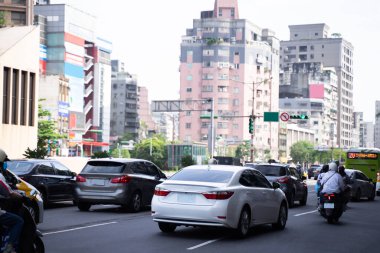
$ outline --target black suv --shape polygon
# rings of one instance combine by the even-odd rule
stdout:
[[[25,159],[21,160],[13,160],[8,163],[8,168],[22,179],[29,183],[39,190],[42,196],[45,208],[52,202],[65,201],[74,201],[74,194],[75,178],[76,174],[68,169],[68,168],[56,160],[34,159]]]
[[[299,201],[300,205],[306,205],[308,193],[307,185],[304,181],[307,177],[300,175],[296,168],[287,164],[271,163],[265,163],[261,164],[257,164],[254,168],[258,170],[271,182],[278,182],[281,186],[281,188],[284,192],[288,201],[289,207],[293,207],[295,201]]]

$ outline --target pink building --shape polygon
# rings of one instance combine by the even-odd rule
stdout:
[[[275,36],[273,32],[267,29],[262,29],[245,19],[239,19],[237,0],[216,0],[214,10],[201,12],[201,18],[193,20],[193,28],[187,29],[186,34],[182,39],[181,47],[180,84],[180,100],[198,100],[214,98],[214,112],[218,117],[215,121],[215,135],[217,139],[223,139],[227,144],[238,144],[245,140],[251,140],[251,135],[248,129],[249,116],[253,114],[257,117],[255,121],[254,146],[256,150],[254,157],[258,160],[264,159],[264,154],[270,151],[273,158],[278,158],[278,123],[263,122],[263,112],[278,112],[279,41]],[[210,104],[204,103],[199,111],[193,111],[181,112],[179,132],[180,140],[187,142],[207,142],[209,131],[210,119],[201,119],[200,115],[209,114]]]

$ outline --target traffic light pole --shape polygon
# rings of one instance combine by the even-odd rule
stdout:
[[[250,149],[251,161],[253,164],[254,160],[254,141],[255,123],[254,107],[255,93],[255,82],[253,82],[252,85],[252,108],[251,112],[252,122],[253,128],[251,134],[251,151]]]

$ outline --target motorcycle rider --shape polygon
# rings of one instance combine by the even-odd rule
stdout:
[[[345,209],[347,208],[347,204],[349,201],[351,194],[351,187],[349,185],[351,181],[350,177],[346,174],[345,169],[346,168],[342,165],[338,167],[338,171],[341,176],[342,176],[345,187],[343,194],[343,200],[345,205]]]
[[[336,163],[332,161],[329,165],[329,171],[323,175],[322,179],[321,180],[321,196],[325,193],[330,194],[334,193],[338,195],[337,196],[338,200],[343,198],[342,197],[342,193],[344,192],[345,186],[342,176],[338,173],[338,167]]]
[[[4,253],[16,253],[19,244],[20,236],[23,226],[24,222],[22,218],[15,214],[6,211],[2,209],[0,204],[0,226],[6,226],[9,230],[9,242],[5,249]],[[21,201],[22,197],[19,193],[13,191],[6,181],[6,180],[2,173],[5,173],[2,171],[7,169],[7,162],[9,160],[5,152],[1,148],[0,150],[0,194],[0,198],[2,203],[6,203],[7,201],[12,200]]]

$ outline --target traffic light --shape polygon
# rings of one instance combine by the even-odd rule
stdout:
[[[253,117],[250,117],[249,120],[249,133],[252,134],[253,134],[254,130],[253,119]]]
[[[309,119],[309,116],[305,114],[292,114],[294,115],[290,115],[290,119],[297,119],[304,120]]]

